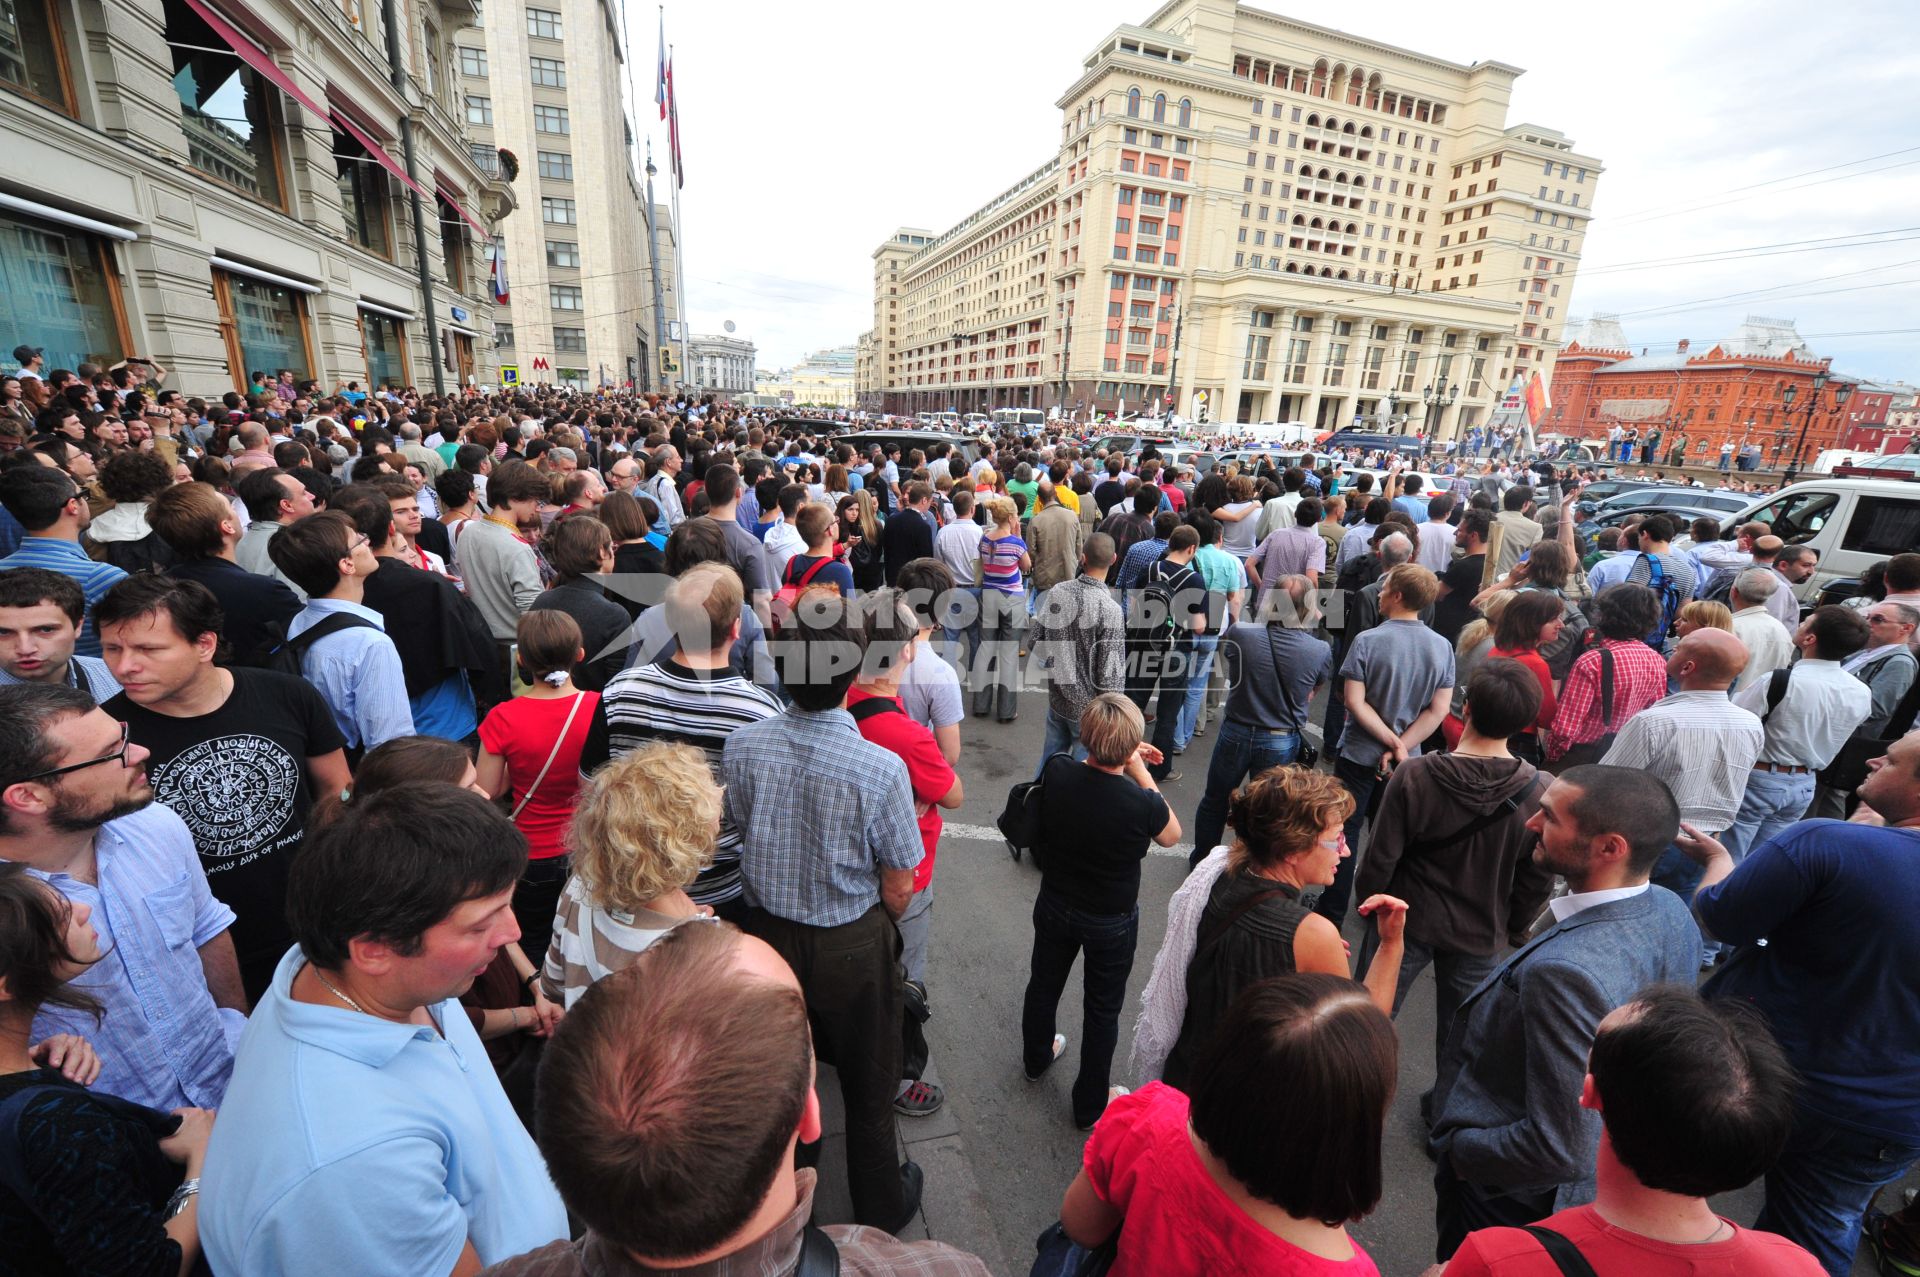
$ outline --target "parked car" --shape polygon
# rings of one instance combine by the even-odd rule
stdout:
[[[1592,522],[1594,527],[1615,527],[1635,519],[1642,519],[1655,513],[1675,520],[1682,532],[1696,519],[1704,518],[1718,521],[1725,516],[1726,510],[1702,506],[1648,505],[1628,505],[1595,512]],[[1676,539],[1676,548],[1685,548],[1692,543],[1684,537]]]
[[[1662,486],[1649,489],[1632,489],[1597,502],[1596,516],[1603,516],[1624,509],[1652,509],[1661,512],[1676,512],[1686,509],[1701,510],[1715,518],[1744,509],[1752,500],[1751,494],[1695,488],[1688,486]]]
[[[1411,436],[1345,429],[1336,431],[1316,447],[1322,450],[1357,448],[1367,451],[1376,450],[1398,452],[1410,457],[1423,457],[1425,450],[1422,441]]]
[[[1812,604],[1831,581],[1860,577],[1871,564],[1920,547],[1920,484],[1898,479],[1861,479],[1819,476],[1751,501],[1745,508],[1722,519],[1722,539],[1732,539],[1740,524],[1758,520],[1791,545],[1810,545],[1819,555],[1817,571],[1794,591],[1801,600]]]

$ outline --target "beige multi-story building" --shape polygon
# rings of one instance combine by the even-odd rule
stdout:
[[[1139,25],[1116,28],[1083,61],[1081,72],[1061,96],[1060,152],[943,234],[899,231],[875,251],[874,383],[888,411],[1060,406],[1066,411],[1146,409],[1170,393],[1175,411],[1217,422],[1304,421],[1325,428],[1386,420],[1445,439],[1489,419],[1511,383],[1552,373],[1602,165],[1554,130],[1505,120],[1517,68],[1493,61],[1463,65],[1222,0],[1171,0]]]
[[[726,396],[747,394],[754,392],[756,347],[751,341],[726,335],[692,335],[689,342],[689,382],[700,392]]]
[[[509,0],[488,10],[485,29],[469,28],[455,40],[450,62],[476,161],[502,149],[514,156],[519,170],[511,178],[525,212],[506,228],[511,314],[500,315],[501,360],[516,365],[521,382],[589,387],[638,381],[654,343],[643,179],[633,161],[633,128],[617,89],[628,77],[618,18],[607,0]]]
[[[776,371],[760,370],[755,377],[755,393],[778,397],[795,406],[852,408],[856,405],[856,371],[858,363],[858,346],[845,346],[815,351],[797,364]]]
[[[0,318],[0,347],[44,346],[49,369],[149,354],[168,370],[165,386],[210,397],[245,386],[249,372],[288,369],[330,392],[349,383],[455,389],[496,379],[486,249],[492,228],[516,206],[511,188],[477,163],[445,69],[454,33],[478,34],[478,9],[455,0],[401,6],[403,89],[392,85],[382,6],[372,0],[16,0],[0,16]],[[426,252],[416,252],[413,192],[420,196]],[[414,155],[409,174],[401,120],[410,122]]]

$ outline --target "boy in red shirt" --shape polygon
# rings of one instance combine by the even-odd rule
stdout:
[[[898,922],[907,977],[925,989],[924,968],[930,935],[931,883],[936,848],[944,824],[939,810],[959,808],[963,798],[962,784],[930,730],[908,717],[899,699],[899,684],[920,631],[916,616],[895,591],[887,588],[862,601],[865,651],[861,671],[848,695],[847,706],[863,738],[899,756],[907,767],[925,853],[915,872],[912,899]],[[917,1079],[904,1087],[895,1102],[896,1111],[913,1117],[934,1113],[945,1100],[940,1086]]]
[[[1822,1277],[1814,1257],[1782,1236],[1741,1228],[1713,1213],[1704,1198],[1741,1187],[1764,1173],[1783,1148],[1793,1120],[1791,1065],[1763,1021],[1741,1004],[1702,1001],[1691,987],[1653,986],[1602,1019],[1593,1046],[1580,1104],[1602,1116],[1595,1202],[1557,1213],[1526,1229],[1488,1228],[1471,1233],[1445,1268],[1430,1268],[1428,1277],[1557,1277],[1578,1268],[1562,1268],[1546,1247],[1571,1245],[1597,1274],[1632,1274],[1636,1277]]]

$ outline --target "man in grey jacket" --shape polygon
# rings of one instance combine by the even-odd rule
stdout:
[[[1663,782],[1627,768],[1588,765],[1569,768],[1544,793],[1528,825],[1541,839],[1532,856],[1541,868],[1566,877],[1569,893],[1550,902],[1551,926],[1508,957],[1463,1002],[1453,1021],[1435,1090],[1431,1151],[1436,1159],[1438,1260],[1448,1260],[1468,1232],[1490,1226],[1521,1226],[1594,1197],[1593,1169],[1601,1128],[1597,1115],[1579,1106],[1589,1052],[1600,1021],[1651,983],[1693,981],[1702,938],[1683,901],[1649,882],[1650,871],[1679,831],[1679,808]]]

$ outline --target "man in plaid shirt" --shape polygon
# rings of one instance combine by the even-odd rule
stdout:
[[[1624,583],[1605,587],[1595,598],[1592,609],[1592,623],[1601,641],[1597,647],[1580,655],[1570,669],[1558,700],[1547,753],[1549,761],[1558,761],[1572,746],[1594,743],[1606,735],[1618,732],[1629,718],[1666,697],[1667,673],[1665,658],[1643,639],[1661,623],[1661,603],[1650,587]],[[1613,693],[1608,716],[1601,704],[1602,649],[1611,653]]]

